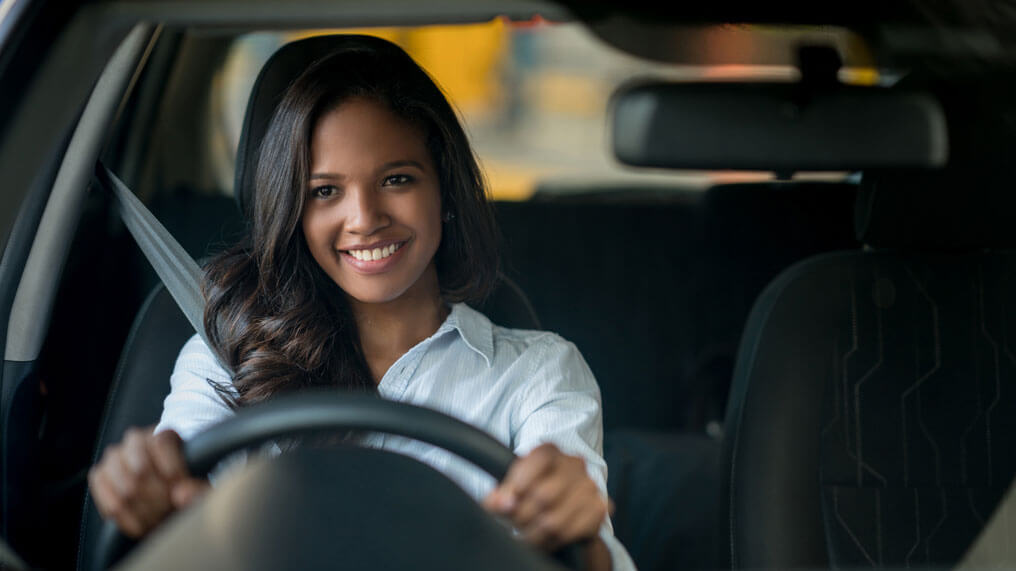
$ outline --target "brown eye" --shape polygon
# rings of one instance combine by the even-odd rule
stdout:
[[[395,175],[390,175],[385,178],[382,183],[382,186],[401,186],[409,184],[415,180],[410,175],[400,174],[393,174]]]
[[[316,198],[327,198],[332,196],[338,192],[338,188],[333,185],[323,185],[312,188],[311,194]]]

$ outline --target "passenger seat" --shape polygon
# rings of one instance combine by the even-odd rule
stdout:
[[[943,171],[867,172],[857,203],[857,231],[867,250],[819,256],[793,266],[773,281],[754,305],[738,354],[728,414],[724,457],[726,538],[732,568],[951,567],[964,554],[1016,474],[1016,367],[1011,338],[1016,329],[1016,226],[1012,222],[1016,207],[1011,160],[1016,152],[1015,83],[972,78],[967,82],[935,88],[945,110],[950,136],[950,161]]]

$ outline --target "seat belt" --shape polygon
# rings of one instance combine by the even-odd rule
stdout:
[[[196,262],[124,183],[99,160],[95,173],[100,185],[110,191],[117,201],[120,218],[186,318],[207,345],[211,347],[205,331],[203,320],[205,303],[202,292],[203,272]]]

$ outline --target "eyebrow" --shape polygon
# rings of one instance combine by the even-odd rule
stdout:
[[[414,167],[422,171],[426,169],[424,167],[420,162],[413,160],[397,160],[386,163],[380,167],[379,171],[383,171],[406,166]],[[315,173],[310,176],[310,180],[329,179],[344,179],[345,175],[334,173],[329,173]]]

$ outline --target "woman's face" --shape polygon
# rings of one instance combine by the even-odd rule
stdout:
[[[353,98],[321,117],[312,132],[310,178],[304,191],[308,193],[302,215],[302,229],[312,255],[323,270],[354,300],[364,303],[382,303],[395,300],[407,294],[438,295],[438,288],[434,257],[441,240],[441,201],[438,177],[421,130],[392,113],[384,106],[367,99]]]

